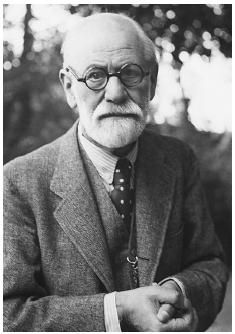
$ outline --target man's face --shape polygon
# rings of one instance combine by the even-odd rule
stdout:
[[[116,148],[123,147],[135,141],[144,130],[150,96],[150,75],[144,77],[141,83],[134,87],[128,88],[123,85],[119,78],[115,77],[110,77],[106,87],[100,91],[94,91],[90,89],[83,83],[72,79],[72,85],[71,90],[79,112],[80,123],[86,136],[102,146],[109,148]],[[106,25],[101,23],[93,34],[92,29],[87,29],[87,38],[82,40],[82,45],[78,42],[73,47],[69,65],[74,69],[79,77],[84,77],[84,75],[89,68],[95,66],[105,68],[110,74],[119,71],[122,66],[126,64],[139,64],[145,72],[149,71],[140,46],[135,35],[123,27]]]

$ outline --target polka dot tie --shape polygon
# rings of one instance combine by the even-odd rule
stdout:
[[[111,194],[111,198],[118,212],[122,218],[128,229],[130,229],[132,210],[133,212],[133,204],[134,198],[133,189],[130,189],[130,182],[131,176],[132,166],[129,160],[125,158],[122,158],[117,161],[116,167],[114,173],[113,184],[114,188]]]

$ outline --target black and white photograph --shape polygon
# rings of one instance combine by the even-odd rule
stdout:
[[[3,4],[3,268],[3,332],[232,332],[232,4],[166,4],[156,3],[109,4]]]

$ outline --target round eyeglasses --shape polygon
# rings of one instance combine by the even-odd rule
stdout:
[[[83,78],[79,78],[78,76],[71,66],[66,66],[65,70],[73,75],[77,81],[85,83],[88,88],[95,91],[99,91],[105,88],[108,82],[110,77],[115,76],[119,78],[123,85],[129,88],[134,87],[141,83],[145,76],[149,75],[149,72],[145,72],[139,65],[135,64],[124,64],[119,71],[112,73],[107,72],[104,68],[97,67],[93,67],[87,70]]]

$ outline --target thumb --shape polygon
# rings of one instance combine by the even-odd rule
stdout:
[[[185,299],[182,293],[175,289],[165,288],[165,287],[154,284],[153,286],[152,284],[153,294],[160,304],[170,304],[177,308],[184,309],[185,307],[185,303],[184,299]]]
[[[164,323],[165,323],[171,319],[174,315],[176,310],[175,309],[171,304],[162,304],[159,309],[159,310],[157,314],[158,320]]]

